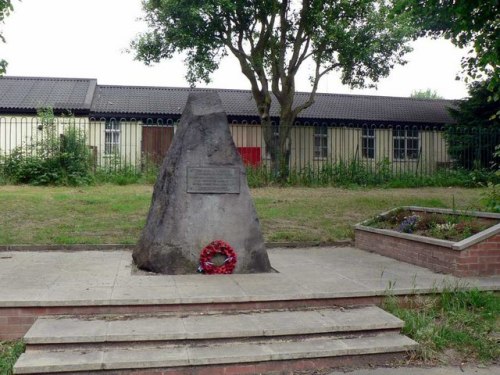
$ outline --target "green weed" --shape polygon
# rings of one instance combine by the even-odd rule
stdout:
[[[426,361],[440,360],[443,352],[448,349],[453,349],[460,354],[464,362],[476,360],[487,362],[497,359],[500,355],[500,349],[498,345],[496,336],[500,327],[500,296],[493,292],[486,292],[475,289],[468,290],[458,287],[446,288],[430,296],[420,296],[410,297],[400,300],[393,296],[386,297],[383,308],[406,322],[402,332],[421,344],[417,354],[418,359]]]
[[[408,172],[392,170],[389,161],[385,160],[375,165],[365,164],[357,160],[339,160],[338,162],[319,165],[307,165],[290,169],[289,174],[285,182],[273,173],[271,169],[266,166],[247,168],[247,178],[250,187],[283,186],[322,187],[328,186],[353,188],[357,186],[368,187],[408,188],[423,187],[448,187],[452,186],[465,187],[476,187],[500,183],[500,176],[490,169],[479,169],[470,171],[465,169],[437,170],[431,173]]]
[[[25,350],[25,344],[21,341],[4,342],[0,341],[0,375],[9,375],[13,374],[13,367],[15,363],[19,357]]]

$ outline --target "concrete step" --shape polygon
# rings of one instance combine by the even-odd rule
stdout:
[[[238,338],[253,338],[275,336],[346,333],[385,330],[399,330],[404,325],[401,320],[375,306],[362,307],[364,308],[330,309],[317,309],[311,310],[223,313],[212,313],[181,315],[120,316],[60,317],[39,318],[23,338],[28,345],[49,345],[141,342],[187,340],[206,340]]]
[[[183,345],[161,345],[145,348],[116,348],[80,350],[33,350],[22,354],[14,368],[15,374],[41,374],[48,373],[75,372],[96,373],[103,370],[121,370],[130,371],[136,374],[142,369],[168,369],[174,367],[178,369],[178,373],[191,373],[182,372],[182,368],[191,368],[195,366],[214,366],[211,373],[225,373],[216,366],[224,366],[228,364],[273,363],[293,360],[332,357],[359,356],[406,352],[417,347],[414,341],[397,333],[380,333],[375,335],[336,339],[325,337],[287,340],[282,338],[269,338],[260,342],[224,342],[208,345],[197,345],[192,343]]]

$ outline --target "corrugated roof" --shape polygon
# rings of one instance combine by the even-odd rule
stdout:
[[[51,107],[55,109],[66,110],[89,110],[97,83],[96,79],[57,78],[35,77],[18,77],[8,76],[0,78],[0,108],[5,112],[9,110],[15,110],[18,112],[32,112],[42,107]]]
[[[246,90],[212,89],[199,89],[164,87],[97,85],[96,79],[25,77],[1,77],[0,82],[0,111],[4,113],[17,113],[32,112],[41,107],[51,106],[56,109],[81,110],[89,111],[89,116],[134,116],[138,117],[159,116],[177,116],[181,114],[190,91],[218,91],[227,115],[237,117],[258,118],[256,107],[250,91]],[[317,93],[315,103],[299,115],[299,120],[306,120],[322,122],[344,122],[355,121],[401,123],[442,124],[455,122],[446,109],[455,103],[449,100],[434,100],[381,96],[330,94]],[[296,103],[301,103],[308,99],[308,93],[298,92],[296,96]],[[271,110],[271,116],[279,117],[279,107],[275,98]]]
[[[307,119],[321,121],[349,121],[404,122],[442,124],[454,122],[446,109],[454,104],[451,100],[432,100],[396,97],[359,95],[328,94],[318,93],[315,98],[315,103],[300,114],[298,119]],[[180,115],[187,100],[189,92],[198,91],[218,91],[226,113],[230,116],[257,117],[256,106],[250,91],[244,90],[175,88],[169,87],[143,87],[98,85],[91,110],[95,114],[174,115]],[[302,103],[308,99],[308,93],[298,92],[296,96],[296,103]],[[272,116],[279,117],[279,109],[276,98],[270,111]]]

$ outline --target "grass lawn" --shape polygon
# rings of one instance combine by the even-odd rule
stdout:
[[[152,187],[148,185],[100,185],[98,186],[73,188],[65,187],[0,186],[0,244],[93,244],[108,243],[131,244],[135,243],[144,224],[152,193]],[[481,209],[480,201],[485,189],[444,188],[389,189],[292,188],[253,188],[252,193],[261,222],[266,241],[275,242],[285,241],[294,242],[308,241],[327,242],[349,239],[353,234],[352,225],[382,211],[401,205],[413,205],[467,209]]]

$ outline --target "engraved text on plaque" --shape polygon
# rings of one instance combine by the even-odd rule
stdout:
[[[229,167],[187,167],[187,193],[230,194],[240,194],[240,175],[239,168]]]

